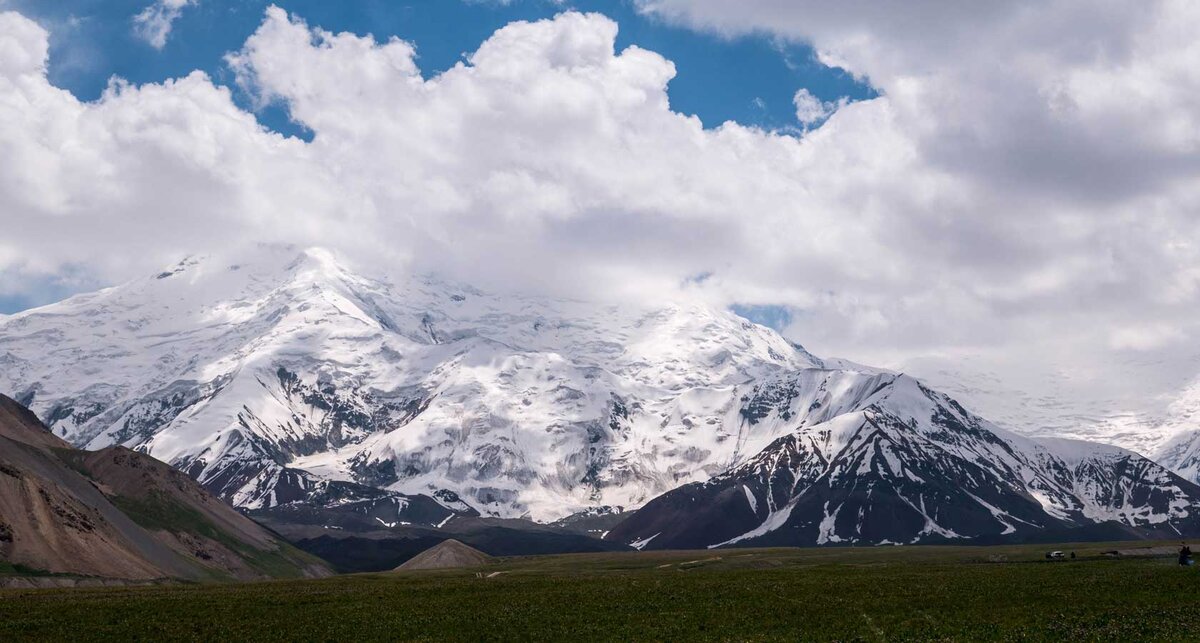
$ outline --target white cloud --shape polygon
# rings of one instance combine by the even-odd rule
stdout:
[[[183,8],[191,4],[195,4],[199,0],[155,0],[133,17],[134,33],[156,49],[162,49],[165,45],[174,23],[181,15]]]
[[[48,38],[38,25],[13,12],[0,13],[0,75],[7,77],[19,77],[25,75],[37,75],[45,73],[48,56]]]
[[[826,103],[814,96],[806,88],[801,88],[795,94],[793,100],[796,110],[797,121],[807,126],[820,122],[833,112],[833,107],[832,103]]]
[[[805,88],[801,88],[794,94],[793,99],[797,119],[806,130],[821,123],[827,119],[838,109],[848,104],[848,99],[844,97],[835,102],[831,101],[822,101]]]
[[[833,330],[840,315],[823,310],[797,320],[792,332],[822,338],[837,350],[871,352],[902,367],[928,351],[952,369],[963,355],[987,354],[996,359],[974,360],[973,378],[1001,364],[1053,376],[1075,400],[1017,395],[982,410],[1003,412],[1024,405],[1031,422],[1055,423],[1056,406],[1088,400],[1091,416],[1163,414],[1162,403],[1198,370],[1194,351],[1179,350],[1197,338],[1198,206],[1200,202],[1200,78],[1200,4],[1183,0],[1088,2],[1070,0],[963,3],[929,0],[897,4],[761,0],[640,0],[640,9],[686,25],[730,35],[754,32],[812,44],[821,60],[869,81],[883,95],[867,108],[889,112],[886,128],[912,152],[913,164],[895,169],[939,178],[930,184],[913,181],[909,196],[924,192],[934,198],[914,209],[891,208],[908,227],[894,242],[910,247],[897,268],[922,270],[925,283],[896,284],[890,297],[859,293],[858,303],[890,320],[888,330],[873,337]],[[1097,404],[1095,379],[1124,383],[1129,396]],[[1146,354],[1134,364],[1112,352],[1131,350]],[[1073,430],[1083,431],[1088,420],[1075,418]],[[878,186],[862,183],[863,190],[878,196]]]
[[[706,131],[697,119],[671,110],[666,90],[676,67],[658,54],[635,47],[614,52],[615,23],[595,14],[566,13],[553,20],[509,25],[483,43],[468,61],[425,81],[409,43],[318,30],[274,7],[230,63],[242,85],[265,101],[278,101],[315,136],[310,143],[266,132],[203,73],[140,87],[115,82],[98,102],[85,103],[46,82],[46,32],[14,13],[0,21],[0,260],[0,279],[32,284],[69,271],[109,282],[152,271],[177,255],[258,240],[330,245],[367,264],[440,271],[485,286],[599,297],[680,296],[679,288],[720,303],[781,304],[795,311],[790,333],[819,352],[898,366],[920,355],[1002,354],[1021,364],[1104,369],[1118,329],[1165,325],[1180,331],[1144,352],[1148,360],[1195,338],[1200,279],[1199,212],[1200,50],[1191,36],[1200,26],[1200,6],[1192,3],[993,3],[980,7],[925,0],[895,13],[878,3],[726,2],[660,0],[646,6],[670,19],[728,32],[767,31],[812,43],[822,57],[873,83],[881,98],[818,108],[827,120],[801,138],[730,124]]]
[[[1117,328],[1110,333],[1109,344],[1114,350],[1150,351],[1186,340],[1187,336],[1177,327],[1168,324],[1156,323],[1151,323]]]

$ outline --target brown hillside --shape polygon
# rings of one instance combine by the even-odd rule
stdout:
[[[486,565],[494,561],[492,557],[457,540],[448,539],[424,551],[396,568],[397,571],[475,567]]]
[[[91,452],[77,450],[51,434],[34,415],[12,400],[0,394],[0,575],[18,573],[52,573],[134,580],[169,578],[199,580],[318,576],[331,573],[324,563],[299,551],[211,495],[185,475],[150,457],[120,447]]]

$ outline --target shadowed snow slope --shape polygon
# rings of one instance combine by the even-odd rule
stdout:
[[[1156,454],[1157,461],[1190,480],[1200,483],[1200,431],[1191,430],[1178,433],[1165,443]]]
[[[788,416],[799,419],[794,430],[745,462],[706,482],[686,485],[652,501],[609,532],[607,538],[651,549],[746,546],[944,542],[970,538],[977,541],[1159,538],[1200,533],[1200,488],[1147,459],[1120,448],[1073,440],[1024,438],[1001,430],[909,377],[889,374],[874,375],[850,409],[821,414],[829,402],[820,392],[866,376],[810,369],[762,383],[759,392],[773,401],[761,418]]]
[[[1028,440],[1002,432],[910,378],[842,361],[822,361],[764,327],[701,305],[621,306],[491,295],[423,276],[388,282],[351,273],[324,251],[263,247],[254,257],[190,259],[158,275],[0,320],[0,387],[31,406],[63,439],[92,448],[118,444],[150,453],[189,473],[209,489],[249,510],[289,505],[363,503],[379,523],[437,525],[455,513],[552,520],[597,507],[638,507],[679,486],[649,507],[698,488],[722,490],[728,513],[711,513],[721,539],[698,538],[694,545],[749,540],[803,520],[813,542],[884,541],[1014,534],[1107,521],[1132,527],[1188,527],[1195,488],[1134,454],[1096,444]],[[690,529],[687,521],[642,530],[649,506],[614,535],[656,547],[682,541],[667,532]],[[846,499],[880,492],[888,485],[893,516],[875,516]],[[903,526],[899,532],[873,536],[870,525],[887,519]],[[946,517],[957,512],[970,513],[973,527]]]

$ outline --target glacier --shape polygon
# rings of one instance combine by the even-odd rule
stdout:
[[[810,515],[797,502],[801,481],[903,480],[905,485],[957,485],[970,493],[942,497],[972,504],[992,535],[1018,532],[1036,524],[1115,521],[1132,526],[1179,524],[1191,513],[1194,488],[1134,453],[1091,443],[1027,438],[994,426],[907,375],[814,355],[769,329],[700,302],[621,305],[488,293],[430,275],[370,276],[349,269],[326,249],[262,246],[245,255],[194,257],[141,279],[0,319],[0,389],[34,410],[59,436],[82,448],[124,445],[169,462],[236,506],[252,511],[302,503],[387,505],[372,521],[387,525],[417,520],[436,527],[458,513],[551,522],[598,508],[635,510],[691,488],[732,485],[740,515],[718,539],[696,538],[697,547],[760,539]],[[824,492],[813,529],[828,542],[870,541],[860,524],[870,516]],[[910,531],[881,535],[880,541],[959,537],[961,530],[940,519],[933,498],[905,491],[895,496],[918,521]],[[636,529],[637,519],[609,536],[655,548],[685,541],[670,524]],[[1006,488],[999,498],[987,485]]]
[[[691,304],[633,308],[487,294],[422,275],[389,282],[355,275],[324,250],[266,247],[236,261],[216,257],[188,259],[156,275],[0,319],[0,388],[32,408],[62,438],[87,449],[122,444],[171,463],[238,506],[254,510],[288,501],[323,479],[347,481],[408,494],[458,497],[486,515],[551,521],[594,506],[634,507],[680,484],[715,475],[768,443],[786,427],[744,424],[738,402],[750,381],[819,364],[819,360],[774,332],[724,311]]]

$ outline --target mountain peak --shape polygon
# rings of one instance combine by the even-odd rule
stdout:
[[[769,487],[789,490],[810,475],[845,481],[872,475],[879,485],[967,475],[1012,480],[1040,470],[1010,513],[989,523],[998,534],[1017,519],[1036,522],[1047,512],[1066,522],[1113,514],[1137,523],[1145,511],[1175,519],[1166,505],[1120,507],[1054,481],[1077,469],[1101,469],[1132,460],[1100,447],[1039,442],[1008,434],[907,375],[814,356],[765,327],[697,302],[661,302],[654,306],[617,306],[525,296],[500,296],[414,274],[393,281],[357,275],[324,249],[265,246],[233,256],[193,257],[158,275],[0,321],[0,390],[19,394],[64,440],[97,449],[117,444],[148,453],[188,473],[210,490],[248,510],[336,501],[346,494],[372,505],[377,520],[394,524],[409,506],[433,526],[456,512],[551,521],[599,506],[638,507],[674,489],[741,479],[788,478]],[[747,482],[741,497],[759,521],[786,509],[796,498],[769,495]],[[904,538],[964,532],[963,524],[944,522],[928,511],[909,516],[916,530]],[[968,484],[982,512],[1002,500]],[[844,526],[828,533],[843,539],[867,537]],[[720,542],[750,533],[752,525]],[[921,498],[899,495],[919,507]]]
[[[485,513],[551,520],[597,505],[637,505],[683,481],[706,478],[763,438],[746,434],[734,409],[748,383],[797,369],[817,367],[820,361],[763,326],[694,302],[625,307],[524,296],[497,296],[429,276],[409,275],[392,282],[356,274],[323,249],[261,246],[238,253],[188,258],[152,277],[38,309],[0,326],[0,352],[10,367],[0,372],[0,389],[18,392],[64,439],[96,449],[117,443],[146,451],[188,471],[219,494],[250,508],[279,502],[272,485],[299,474],[417,494],[451,493]]]

